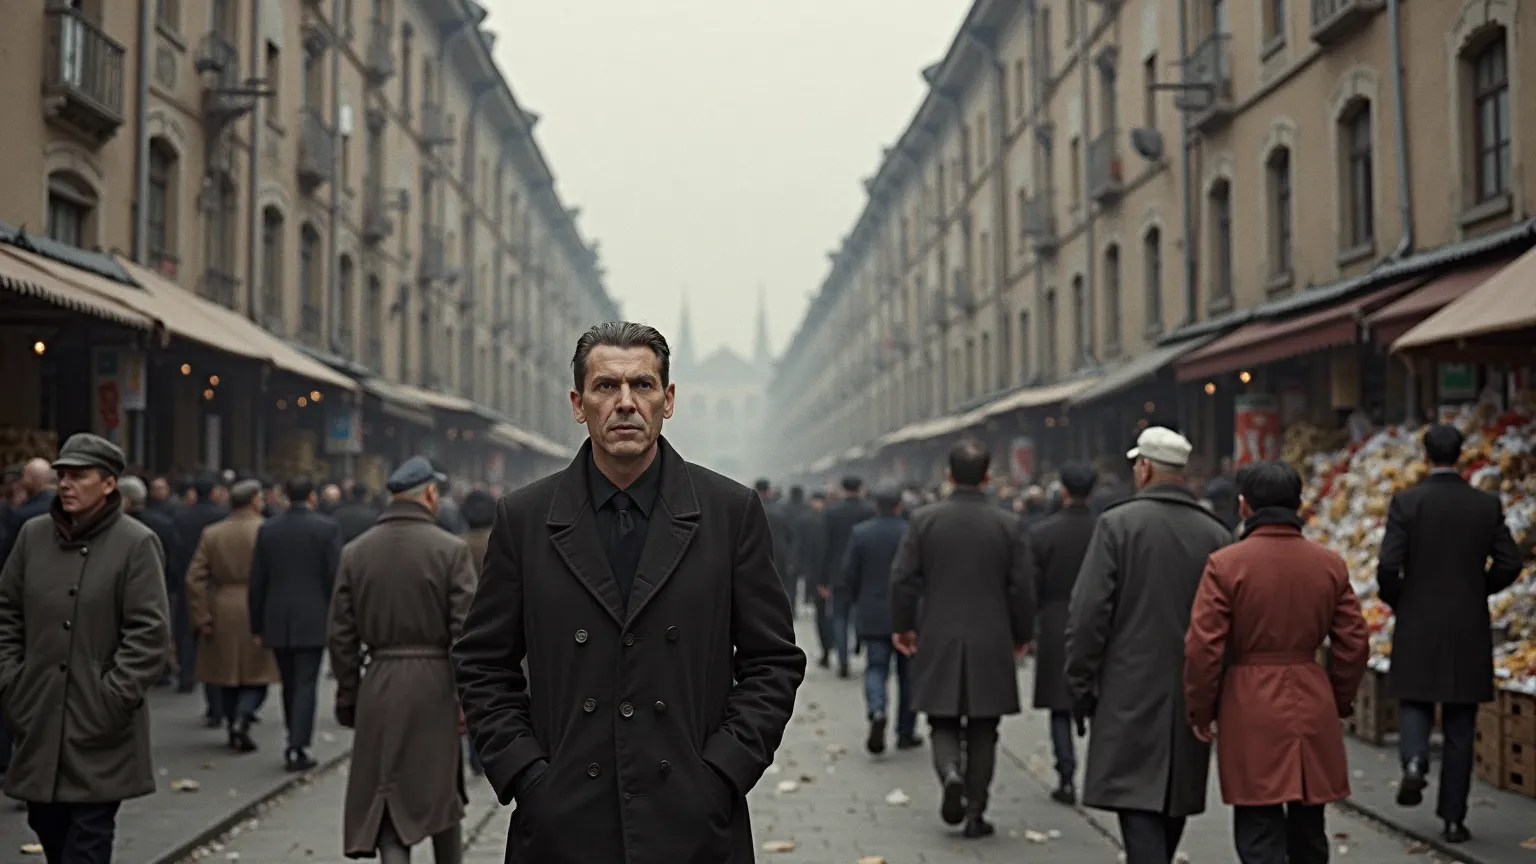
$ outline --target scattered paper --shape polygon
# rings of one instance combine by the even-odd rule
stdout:
[[[1521,848],[1529,850],[1536,850],[1536,836],[1528,838],[1520,843]]]
[[[1032,843],[1042,844],[1047,842],[1047,836],[1043,833],[1032,830],[1026,830],[1023,837],[1028,841]]]
[[[900,788],[896,788],[885,796],[886,803],[895,806],[905,806],[909,804],[911,800],[909,796]]]
[[[828,754],[836,756],[844,754],[847,752],[847,748],[843,745],[834,743],[827,745],[826,750]]]
[[[42,845],[38,843],[29,843],[21,846],[20,849],[21,854],[28,855],[40,855],[44,852]]]
[[[183,778],[172,782],[171,787],[174,791],[188,792],[195,792],[200,790],[200,784],[195,780]]]
[[[796,781],[790,780],[786,780],[778,783],[776,789],[779,794],[784,794],[791,793],[797,790],[799,785]]]
[[[782,769],[777,763],[771,765],[765,770],[765,774],[774,775],[781,773]]]
[[[796,843],[793,841],[781,840],[767,841],[763,846],[763,851],[771,853],[787,853],[796,850]]]
[[[863,856],[858,859],[857,864],[887,864],[887,860],[882,856]]]

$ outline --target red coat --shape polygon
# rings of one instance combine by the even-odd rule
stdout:
[[[1222,794],[1227,804],[1259,806],[1295,802],[1318,804],[1349,797],[1349,774],[1340,717],[1349,713],[1369,656],[1368,632],[1344,562],[1337,554],[1305,538],[1293,526],[1259,526],[1245,539],[1210,555],[1195,601],[1185,644],[1184,682],[1189,723],[1201,727],[1218,720],[1217,752]],[[1327,671],[1314,658],[1326,637],[1331,640],[1333,662]]]

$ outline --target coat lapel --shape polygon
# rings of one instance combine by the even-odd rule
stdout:
[[[596,528],[596,520],[589,505],[589,495],[586,479],[586,465],[591,445],[589,441],[583,445],[573,461],[563,472],[555,490],[546,524],[552,530],[551,541],[559,555],[569,569],[620,626],[625,623],[624,604]],[[655,535],[654,521],[649,535]]]
[[[658,504],[651,519],[629,599],[626,625],[635,620],[648,603],[672,576],[688,548],[698,528],[699,506],[687,464],[663,437],[660,441],[662,464]]]

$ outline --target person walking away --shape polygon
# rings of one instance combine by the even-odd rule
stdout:
[[[451,495],[451,482],[446,479],[440,484],[439,493],[439,503],[438,524],[444,529],[455,535],[460,536],[466,533],[468,529],[455,498]]]
[[[309,751],[313,740],[318,682],[327,641],[327,624],[331,597],[342,548],[341,527],[333,520],[314,511],[315,493],[313,482],[301,474],[287,481],[286,494],[290,503],[287,512],[262,524],[257,536],[250,577],[249,592],[250,631],[260,646],[274,651],[282,685],[282,708],[287,731],[286,768],[291,772],[307,771],[317,766]]]
[[[458,864],[462,855],[461,822],[466,801],[458,710],[449,651],[460,632],[475,589],[477,566],[467,543],[436,525],[439,475],[425,458],[413,457],[401,465],[385,484],[393,498],[373,529],[344,548],[330,609],[328,647],[337,682],[335,713],[340,725],[355,730],[343,814],[343,853],[350,858],[379,856],[382,864],[408,864],[411,847],[431,837],[436,864]],[[463,504],[466,521],[476,514],[486,493],[471,492]]]
[[[349,499],[334,510],[333,517],[341,527],[343,544],[349,543],[371,527],[380,514],[378,509],[373,504],[371,490],[363,483],[353,483],[349,493]]]
[[[796,586],[794,559],[794,536],[793,523],[788,514],[784,503],[775,499],[771,482],[765,478],[759,478],[754,485],[754,489],[760,500],[769,523],[775,566],[779,573],[785,591],[793,608]]]
[[[1370,654],[1369,634],[1344,561],[1338,554],[1302,536],[1301,476],[1285,462],[1259,462],[1240,469],[1235,482],[1237,514],[1246,524],[1242,540],[1210,555],[1196,595],[1185,640],[1184,684],[1187,718],[1196,738],[1208,744],[1215,738],[1222,797],[1233,809],[1233,833],[1238,859],[1245,864],[1327,864],[1331,842],[1325,827],[1325,804],[1350,796],[1348,762],[1340,719],[1349,715]],[[1333,657],[1326,670],[1315,659],[1326,639]]]
[[[464,538],[469,548],[475,575],[477,579],[486,556],[491,531],[494,525],[497,503],[493,495],[481,490],[475,490],[467,494],[461,506],[461,513],[469,529]],[[478,776],[484,775],[483,766],[475,749],[465,733],[464,744],[471,771]]]
[[[1401,806],[1420,805],[1428,781],[1431,731],[1437,704],[1440,708],[1444,744],[1436,814],[1443,822],[1443,840],[1460,844],[1472,838],[1466,823],[1474,760],[1474,741],[1478,704],[1494,700],[1491,625],[1486,597],[1508,588],[1519,576],[1523,562],[1505,521],[1500,499],[1470,486],[1456,470],[1463,444],[1462,434],[1451,425],[1434,425],[1423,434],[1423,445],[1431,470],[1423,482],[1397,493],[1392,499],[1379,552],[1377,577],[1381,599],[1393,609],[1395,619],[1387,694],[1401,703],[1399,748],[1403,773],[1396,796]]]
[[[751,489],[685,460],[660,434],[675,405],[668,344],[659,331],[645,325],[618,322],[597,325],[579,337],[573,357],[572,413],[590,435],[568,467],[502,498],[477,591],[454,655],[463,712],[489,781],[503,804],[515,799],[506,855],[508,862],[675,862],[679,864],[748,864],[756,859],[746,796],[773,762],[805,671],[805,654],[795,645],[791,609],[772,559],[772,537],[761,502]]]
[[[187,570],[188,617],[200,640],[196,673],[197,680],[214,691],[219,702],[219,715],[226,719],[229,748],[245,754],[258,749],[249,730],[271,684],[281,680],[273,653],[254,639],[250,629],[249,590],[257,538],[263,523],[260,481],[252,479],[237,482],[230,490],[231,514],[205,529]]]
[[[175,644],[178,675],[178,693],[191,693],[196,685],[195,671],[198,636],[187,615],[186,573],[192,555],[198,546],[203,531],[206,527],[222,520],[228,515],[228,508],[219,503],[221,482],[216,472],[204,471],[194,477],[190,488],[192,501],[177,509],[173,516],[178,539],[169,595]],[[225,721],[221,713],[222,696],[205,687],[205,724],[210,728],[219,728]]]
[[[822,490],[816,490],[811,494],[807,508],[802,512],[796,527],[797,542],[795,551],[805,595],[811,601],[820,651],[819,666],[827,668],[833,643],[831,628],[830,589],[824,592],[824,564],[827,542],[825,513],[826,495]]]
[[[877,489],[874,496],[876,516],[854,527],[845,556],[843,581],[850,601],[856,611],[855,630],[857,636],[866,646],[865,697],[869,726],[866,748],[875,755],[885,752],[888,717],[888,681],[894,664],[897,683],[896,744],[898,751],[921,746],[922,740],[916,733],[916,713],[913,709],[908,657],[895,650],[892,642],[890,576],[894,560],[907,524],[902,515],[902,496],[899,488]]]
[[[964,836],[974,838],[992,835],[996,829],[984,818],[994,771],[999,718],[1020,712],[1016,662],[1033,636],[1034,605],[1024,524],[1018,517],[989,503],[984,490],[989,478],[990,454],[982,444],[969,440],[958,443],[949,454],[950,497],[913,513],[902,539],[891,574],[892,641],[897,650],[912,659],[913,707],[929,716],[934,767],[942,785],[941,819],[948,825],[964,824]]]
[[[1033,708],[1048,710],[1048,725],[1058,779],[1052,798],[1061,804],[1075,804],[1077,799],[1075,782],[1077,762],[1073,735],[1072,696],[1066,680],[1066,638],[1070,599],[1091,540],[1097,518],[1090,503],[1097,477],[1092,466],[1076,461],[1065,465],[1059,470],[1064,494],[1064,508],[1034,524],[1029,541],[1034,585],[1038,606],[1035,657]]]
[[[1210,749],[1188,727],[1183,692],[1184,641],[1192,605],[1209,554],[1232,542],[1231,533],[1212,513],[1200,506],[1183,476],[1193,447],[1183,436],[1162,426],[1143,429],[1127,458],[1132,460],[1138,494],[1106,508],[1099,517],[1069,604],[1066,676],[1080,735],[1091,721],[1082,796],[1084,806],[1116,812],[1128,864],[1167,864],[1174,859],[1188,817],[1204,811]]]
[[[0,567],[4,564],[18,539],[22,526],[32,519],[49,513],[56,494],[56,475],[48,460],[39,458],[30,460],[23,465],[17,485],[20,501],[14,501],[8,512],[6,530],[0,532]]]
[[[142,479],[132,476],[125,476],[120,479],[118,486],[127,513],[154,532],[161,545],[165,562],[164,577],[168,599],[172,596],[174,563],[180,555],[179,541],[172,516],[166,508],[153,504],[151,492]],[[174,664],[167,664],[167,670],[162,675],[161,685],[175,686],[170,667]],[[170,658],[175,659],[176,646],[173,632],[170,641]],[[172,620],[176,614],[172,611]]]
[[[803,593],[809,589],[802,587],[806,581],[801,548],[804,542],[800,535],[809,507],[803,486],[795,485],[790,488],[787,501],[782,505],[782,514],[788,524],[788,529],[792,539],[788,551],[788,559],[781,564],[777,562],[789,594],[792,612],[798,615],[802,602]]]
[[[844,497],[825,509],[826,537],[826,554],[822,565],[823,583],[817,590],[831,605],[830,629],[838,666],[837,673],[840,678],[850,678],[849,661],[850,651],[857,648],[857,639],[850,626],[853,610],[849,599],[841,588],[843,563],[848,542],[854,526],[874,516],[874,510],[865,499],[863,480],[856,476],[847,476],[840,481]],[[824,654],[820,664],[824,669],[828,664],[829,658]]]
[[[51,467],[59,474],[59,491],[47,513],[24,523],[0,575],[0,713],[15,735],[15,753],[5,780],[5,795],[26,802],[28,824],[36,834],[48,864],[104,864],[112,858],[117,813],[121,802],[155,792],[147,696],[166,662],[169,631],[163,552],[152,530],[124,515],[116,483],[126,464],[121,449],[103,438],[83,433],[69,437]]]

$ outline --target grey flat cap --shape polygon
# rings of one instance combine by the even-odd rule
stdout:
[[[52,466],[56,470],[62,468],[97,468],[103,470],[115,477],[122,475],[126,464],[124,454],[118,446],[99,436],[89,433],[77,433],[66,440]]]
[[[417,487],[429,482],[442,483],[447,479],[446,475],[436,471],[426,457],[416,456],[407,460],[396,469],[387,480],[385,486],[386,490],[392,494],[397,494]]]

